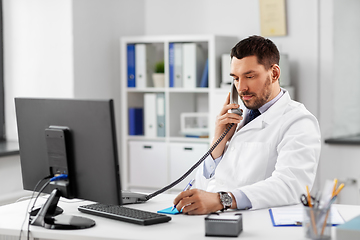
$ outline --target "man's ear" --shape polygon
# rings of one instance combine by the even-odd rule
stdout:
[[[280,68],[277,64],[273,64],[271,67],[271,72],[272,82],[277,82],[275,81],[279,80],[280,76]]]

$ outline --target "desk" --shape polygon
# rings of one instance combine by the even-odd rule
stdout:
[[[211,237],[205,237],[205,231],[204,216],[190,216],[181,214],[173,216],[171,222],[147,226],[143,226],[90,215],[82,213],[77,210],[78,206],[92,203],[88,201],[60,199],[59,206],[64,209],[64,214],[69,214],[87,217],[91,218],[96,221],[96,226],[92,228],[83,230],[50,230],[34,226],[30,227],[31,236],[37,239],[86,240],[144,239],[200,239],[215,240],[221,238]],[[305,239],[302,227],[273,227],[267,208],[261,210],[248,210],[240,211],[243,215],[243,231],[238,237],[242,239],[265,239],[288,240]],[[0,235],[13,236],[8,239],[18,239],[21,226],[25,216],[25,210],[28,204],[28,200],[0,207]],[[163,194],[152,199],[146,203],[134,205],[127,205],[130,207],[155,212],[158,210],[171,206],[175,195]],[[346,221],[360,214],[360,206],[346,205],[337,205],[338,210]],[[332,229],[332,240],[336,239],[334,226]],[[23,238],[25,237],[27,226],[24,226]],[[45,198],[40,198],[38,202],[44,202]],[[229,211],[224,214],[233,214],[233,211]],[[0,240],[5,238],[0,236]]]

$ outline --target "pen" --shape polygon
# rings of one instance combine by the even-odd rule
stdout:
[[[344,186],[344,183],[342,183],[335,192],[334,195],[335,196],[337,196]]]
[[[195,181],[195,179],[194,179],[190,180],[190,181],[184,189],[183,191],[186,191],[190,189],[193,185]],[[174,205],[171,211],[173,211],[176,207],[176,205]]]
[[[335,177],[334,182],[334,184],[332,194],[332,198],[335,194],[338,181]]]
[[[311,219],[313,230],[316,236],[318,234],[317,231],[315,219],[314,213],[312,208],[311,197],[309,190],[309,188],[306,184],[307,198],[308,196],[308,202],[310,210]]]
[[[337,196],[344,186],[344,183],[343,183],[338,187],[339,188],[335,190],[336,185],[334,183],[334,188],[331,200],[329,202],[326,207],[327,209],[327,214],[326,214],[322,229],[321,233],[321,237],[323,235],[327,221],[327,220],[329,213],[330,207],[331,209],[331,204],[335,201]],[[337,184],[337,181],[335,178],[336,182]]]

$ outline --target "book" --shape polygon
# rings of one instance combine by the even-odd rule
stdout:
[[[128,44],[127,47],[127,85],[129,88],[132,87],[136,87],[135,74],[135,44]]]
[[[143,127],[143,109],[141,108],[129,108],[128,112],[129,130],[129,135],[142,135],[144,134]]]

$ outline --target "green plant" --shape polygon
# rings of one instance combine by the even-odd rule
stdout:
[[[160,61],[155,64],[155,73],[164,73],[164,60]]]

